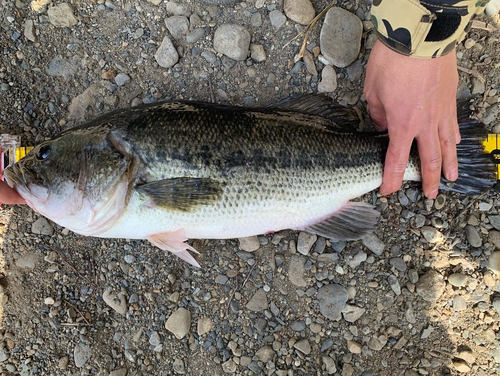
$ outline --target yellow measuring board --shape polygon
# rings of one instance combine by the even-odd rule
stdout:
[[[483,142],[484,150],[490,154],[491,159],[493,163],[495,163],[496,167],[497,181],[500,177],[500,148],[499,150],[500,144],[500,134],[488,134],[487,139]]]
[[[17,147],[15,150],[15,162],[17,162],[27,154],[35,147]]]

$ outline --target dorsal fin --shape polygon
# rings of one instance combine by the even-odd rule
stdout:
[[[362,121],[360,114],[353,108],[347,108],[337,103],[330,98],[326,96],[315,94],[302,94],[300,95],[287,98],[269,106],[269,107],[279,109],[303,113],[311,115],[320,116],[333,122],[336,126],[331,127],[332,130],[340,131],[355,131],[359,126]]]

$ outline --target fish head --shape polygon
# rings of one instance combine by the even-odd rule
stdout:
[[[83,235],[96,235],[109,229],[123,212],[127,198],[130,182],[129,170],[132,160],[118,151],[108,139],[108,130],[94,127],[66,131],[59,136],[36,146],[30,153],[4,172],[7,183],[19,193],[34,210],[63,226]]]

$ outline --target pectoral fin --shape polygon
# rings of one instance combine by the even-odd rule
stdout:
[[[330,217],[316,224],[304,228],[304,231],[322,236],[327,238],[331,238],[339,240],[358,240],[372,233],[377,227],[380,214],[372,205],[362,202],[350,202]]]
[[[195,249],[184,242],[187,240],[184,229],[180,229],[174,232],[164,232],[152,235],[147,238],[150,242],[159,248],[165,251],[169,251],[183,260],[196,267],[200,268],[200,266],[194,258],[189,251],[193,252],[198,253]]]
[[[208,178],[179,177],[175,178],[156,181],[137,186],[137,191],[148,196],[151,200],[153,205],[179,211],[188,212],[199,206],[215,203],[219,200],[222,193],[222,189],[221,185],[218,181]]]

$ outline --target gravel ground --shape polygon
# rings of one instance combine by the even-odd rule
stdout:
[[[477,198],[445,193],[434,200],[423,199],[419,184],[405,184],[398,193],[384,198],[371,193],[362,199],[376,204],[383,214],[378,232],[362,241],[333,243],[321,237],[291,231],[239,240],[194,240],[202,270],[198,270],[144,242],[80,237],[40,217],[28,208],[3,206],[0,210],[1,275],[0,294],[3,304],[0,342],[0,373],[28,375],[254,375],[489,375],[500,374],[500,200],[494,190]],[[35,12],[28,1],[0,0],[0,119],[2,133],[20,134],[25,145],[34,144],[84,120],[116,108],[171,98],[192,99],[242,105],[267,105],[295,93],[322,92],[345,104],[363,107],[362,88],[366,63],[375,39],[369,19],[369,1],[342,1],[311,32],[303,61],[294,62],[301,38],[284,47],[329,1],[312,1],[251,0],[220,6],[190,0],[180,3],[152,0],[96,1],[34,0]],[[500,90],[498,33],[475,24],[467,40],[458,47],[461,98],[473,97],[471,104],[490,129],[500,134],[498,119]],[[330,32],[342,24],[344,34]]]

